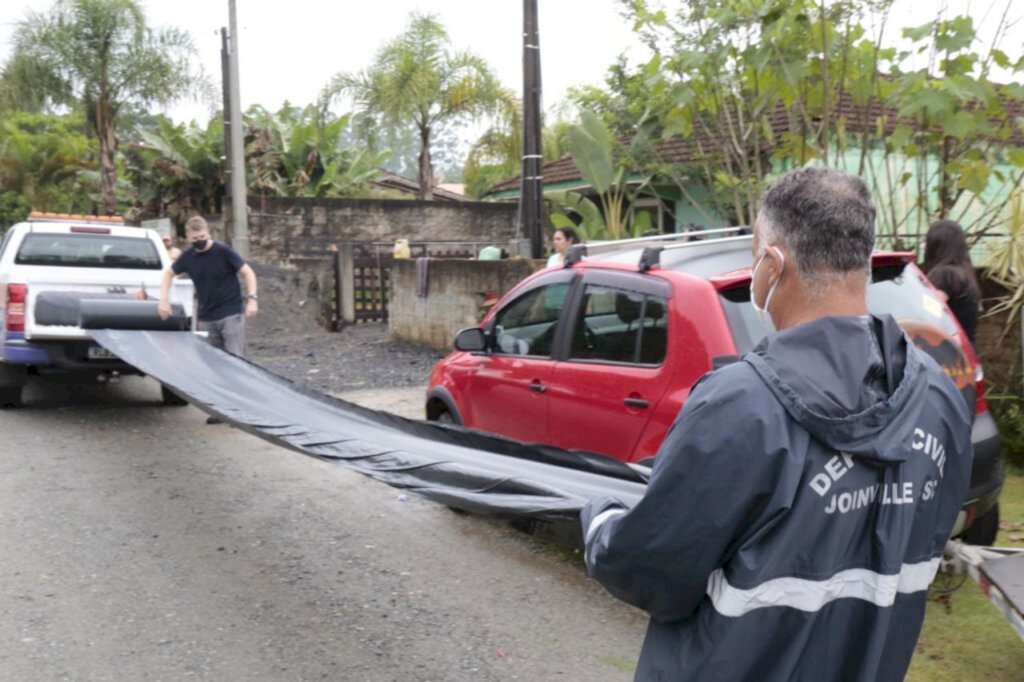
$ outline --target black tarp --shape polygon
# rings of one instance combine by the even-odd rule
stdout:
[[[551,521],[575,517],[588,499],[611,494],[631,505],[638,501],[646,486],[646,473],[607,457],[527,444],[458,427],[407,419],[385,412],[372,410],[304,388],[259,366],[214,348],[190,332],[107,330],[91,331],[95,340],[144,373],[157,379],[198,407],[268,441],[347,468],[399,488],[408,489],[449,506],[473,512],[510,517],[527,516]]]

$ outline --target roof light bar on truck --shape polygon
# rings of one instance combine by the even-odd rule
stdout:
[[[122,217],[118,216],[107,216],[45,212],[34,212],[30,213],[27,219],[30,222],[59,222],[78,221],[92,223],[107,223],[123,225],[124,221]]]

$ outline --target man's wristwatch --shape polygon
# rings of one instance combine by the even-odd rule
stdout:
[[[255,301],[258,300],[258,295],[256,294],[250,294],[245,297],[247,298]]]

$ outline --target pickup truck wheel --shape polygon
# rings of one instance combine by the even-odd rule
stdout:
[[[167,406],[173,406],[178,407],[187,405],[189,402],[163,384],[161,387],[161,395],[163,404]]]
[[[9,386],[7,387],[0,387],[0,409],[8,409],[20,407],[22,404],[22,393],[23,387],[19,386]]]
[[[999,507],[997,503],[991,509],[981,516],[977,518],[968,530],[963,537],[964,541],[970,544],[985,546],[989,546],[994,545],[999,528]]]

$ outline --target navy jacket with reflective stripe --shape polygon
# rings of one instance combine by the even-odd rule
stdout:
[[[927,590],[968,488],[972,455],[970,437],[972,412],[954,385],[932,359],[909,343],[893,318],[825,318],[772,335],[742,361],[709,374],[695,387],[658,453],[646,495],[632,510],[609,498],[591,501],[582,515],[588,569],[612,594],[652,615],[635,677],[641,680],[901,680],[905,675],[923,620]]]

